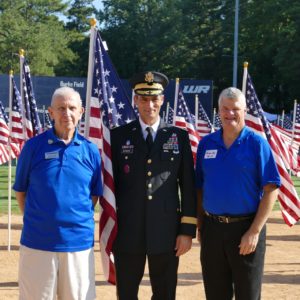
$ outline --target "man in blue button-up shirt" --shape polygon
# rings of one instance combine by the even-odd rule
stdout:
[[[266,231],[265,224],[277,197],[277,189],[280,185],[279,174],[268,142],[245,126],[246,102],[245,97],[240,90],[233,88],[223,90],[219,98],[219,111],[222,124],[222,129],[203,138],[199,145],[197,154],[196,175],[198,194],[198,221],[199,237],[201,244],[201,262],[206,296],[208,300],[232,299],[234,293],[236,300],[248,300],[260,299],[261,286],[265,252]]]

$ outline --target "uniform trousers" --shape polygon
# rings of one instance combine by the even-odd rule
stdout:
[[[143,277],[146,260],[146,256],[148,260],[149,274],[152,290],[152,300],[174,300],[176,296],[177,277],[177,273],[179,261],[179,258],[175,256],[175,252],[149,255],[143,254],[114,253],[115,260],[117,287],[118,300],[138,300],[138,292],[140,283]]]
[[[253,219],[230,223],[221,223],[206,216],[205,215],[201,230],[201,253],[200,257],[201,261],[205,292],[207,300],[229,300],[233,298],[233,293],[235,296],[235,300],[255,300],[260,299],[264,262],[266,243],[266,227],[264,226],[260,233],[258,243],[255,252],[248,255],[239,255],[241,238],[248,229],[253,221]]]

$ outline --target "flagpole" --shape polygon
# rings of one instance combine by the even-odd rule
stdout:
[[[293,121],[292,136],[292,143],[293,143],[295,132],[295,126],[296,116],[297,104],[297,100],[294,100],[294,108],[293,117]]]
[[[9,151],[8,172],[8,251],[12,250],[11,249],[11,195],[11,189],[12,185],[11,181],[12,175],[12,168],[11,163],[12,153],[11,142],[12,122],[12,93],[13,95],[12,88],[12,82],[13,72],[14,71],[10,70],[9,75],[9,125],[9,136],[8,143]]]
[[[213,125],[212,123],[213,127],[214,129],[215,127],[215,122],[216,112],[216,108],[213,108]]]
[[[134,89],[132,89],[132,91],[131,102],[133,109],[135,105],[134,101],[134,97],[135,93],[134,94]]]
[[[239,17],[239,0],[236,0],[235,3],[235,14],[234,33],[234,50],[233,69],[233,87],[237,87],[237,69],[238,51],[238,35]]]
[[[196,130],[200,129],[198,128],[199,112],[199,101],[198,94],[196,94],[195,97],[195,126]]]
[[[178,100],[179,84],[179,78],[176,78],[175,90],[174,105],[174,111],[173,120],[173,124],[175,127],[175,122],[177,111]]]
[[[94,58],[95,41],[96,31],[96,27],[97,21],[93,17],[90,21],[91,29],[90,35],[89,56],[88,66],[87,83],[86,96],[85,117],[84,135],[87,139],[89,133],[90,123],[90,113],[91,101],[92,83],[93,75],[94,63],[93,56]]]
[[[282,110],[281,122],[281,126],[283,129],[284,125],[284,118],[285,112],[286,111]]]
[[[243,78],[242,87],[242,91],[244,94],[246,98],[246,85],[248,70],[248,62],[244,62],[244,67]]]
[[[46,128],[45,123],[46,120],[45,115],[45,105],[43,105],[43,130],[44,132]]]
[[[23,72],[24,56],[25,52],[24,49],[20,49],[19,51],[20,65],[20,86],[21,104],[22,123],[24,140],[25,142],[27,139],[26,121],[25,110],[24,90],[23,87]]]
[[[168,123],[169,114],[169,110],[170,106],[169,102],[167,102],[166,107],[166,111],[165,122]]]

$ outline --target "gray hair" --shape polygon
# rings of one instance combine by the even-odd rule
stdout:
[[[220,94],[218,101],[218,106],[220,107],[222,99],[231,99],[236,100],[242,103],[245,109],[246,107],[246,100],[245,96],[242,92],[242,91],[234,87],[231,87],[224,89]]]
[[[55,90],[52,96],[51,102],[51,106],[52,106],[55,99],[59,97],[64,97],[68,95],[69,95],[73,96],[71,98],[72,100],[76,100],[80,103],[80,107],[82,106],[82,102],[80,94],[77,91],[70,87],[60,87]]]

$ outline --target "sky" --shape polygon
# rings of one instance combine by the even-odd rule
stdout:
[[[102,0],[94,0],[93,3],[96,9],[100,9],[99,8],[103,7],[102,2]],[[67,19],[65,17],[61,15],[59,15],[59,18],[65,22],[66,22]]]

